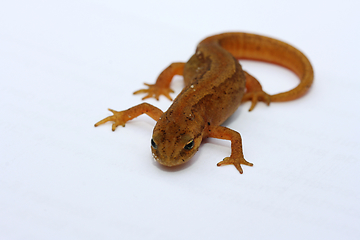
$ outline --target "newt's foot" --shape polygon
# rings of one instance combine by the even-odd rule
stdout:
[[[149,84],[145,83],[143,84],[149,87],[148,89],[141,89],[137,91],[136,91],[132,94],[147,93],[147,95],[141,99],[144,100],[148,98],[152,98],[152,97],[159,101],[159,95],[163,95],[166,97],[171,101],[172,101],[172,99],[169,94],[174,92],[172,89],[164,87],[161,87],[155,84]]]
[[[242,157],[235,157],[232,156],[224,158],[224,160],[218,163],[217,166],[225,165],[229,164],[233,164],[240,173],[241,175],[243,172],[243,171],[241,167],[241,164],[249,166],[253,166],[253,164],[248,162]]]
[[[98,122],[94,125],[96,127],[109,121],[113,121],[114,122],[112,125],[112,131],[115,131],[116,127],[120,125],[124,127],[125,127],[125,123],[128,121],[130,116],[128,116],[128,114],[124,113],[127,111],[116,111],[111,109],[107,109],[110,111],[115,115],[107,117],[102,120]]]
[[[251,92],[245,93],[243,97],[242,102],[249,101],[251,101],[251,106],[249,109],[249,111],[252,111],[255,107],[259,100],[265,103],[269,106],[270,104],[270,95],[263,91],[257,91],[255,92]]]

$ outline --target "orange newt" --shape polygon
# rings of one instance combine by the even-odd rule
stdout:
[[[179,62],[173,63],[160,74],[155,84],[144,84],[149,87],[135,92],[133,94],[144,93],[148,94],[142,99],[153,97],[158,100],[161,94],[171,100],[170,93],[174,92],[170,88],[170,83],[174,75],[182,75],[185,83],[184,88],[165,113],[151,104],[143,103],[123,111],[116,111],[109,109],[113,114],[95,124],[95,127],[110,121],[115,122],[111,125],[113,132],[119,124],[124,127],[126,122],[144,113],[157,121],[151,140],[151,148],[154,159],[161,164],[169,167],[179,165],[189,161],[198,150],[202,140],[208,137],[229,140],[231,141],[231,155],[216,165],[233,164],[239,172],[243,173],[241,165],[253,166],[253,164],[246,161],[243,154],[241,137],[239,133],[221,125],[228,117],[232,115],[242,102],[251,101],[250,111],[254,108],[258,101],[263,101],[268,105],[272,102],[278,102],[294,100],[304,95],[312,85],[314,74],[311,64],[304,54],[292,46],[276,39],[258,35],[245,33],[226,33],[208,37],[198,44],[195,54],[185,63]],[[280,65],[294,72],[300,79],[300,83],[292,90],[274,95],[270,95],[263,91],[259,82],[252,76],[243,70],[237,59],[247,59],[263,61]]]

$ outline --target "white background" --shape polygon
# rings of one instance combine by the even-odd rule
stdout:
[[[359,108],[360,5],[358,1],[301,0],[247,1],[184,0],[180,1],[73,1],[20,1],[14,0],[0,2],[0,239],[268,239],[360,239]],[[310,93],[298,100],[285,103],[273,103],[269,108],[261,102],[251,114],[247,111],[249,103],[244,104],[224,125],[242,133],[245,158],[254,163],[254,167],[243,166],[244,174],[240,175],[233,166],[216,167],[216,163],[230,154],[230,142],[210,139],[205,142],[190,163],[175,169],[164,168],[153,162],[150,150],[151,133],[155,122],[147,116],[141,116],[112,133],[110,123],[94,129],[94,123],[110,114],[107,108],[123,110],[142,102],[140,97],[131,93],[143,87],[142,82],[153,83],[160,72],[172,62],[185,61],[193,54],[197,43],[207,36],[228,31],[244,31],[275,37],[296,46],[308,56],[315,69],[315,81]],[[292,89],[299,81],[290,71],[267,64],[248,62],[242,62],[244,68],[258,78],[270,94]],[[152,100],[147,101],[166,111],[171,102],[162,97],[159,102]],[[177,95],[183,86],[182,77],[176,77],[172,85]]]

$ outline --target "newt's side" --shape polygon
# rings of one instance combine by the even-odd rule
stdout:
[[[173,92],[169,86],[174,75],[180,75],[184,77],[185,86],[168,110],[164,112],[154,106],[147,103],[143,103],[124,111],[116,111],[109,109],[115,115],[105,118],[94,125],[98,126],[109,121],[114,122],[112,128],[113,132],[118,125],[125,126],[126,122],[144,113],[157,121],[151,141],[151,148],[154,159],[161,164],[169,167],[185,163],[196,153],[203,139],[208,137],[231,140],[231,155],[217,165],[232,164],[242,173],[241,164],[252,166],[253,164],[246,161],[243,154],[241,137],[239,133],[226,127],[220,126],[228,117],[232,115],[242,102],[249,101],[253,102],[249,110],[253,109],[258,101],[262,101],[269,105],[270,102],[277,102],[294,100],[304,95],[310,87],[313,81],[313,70],[311,64],[304,54],[292,46],[278,40],[258,35],[243,33],[225,33],[209,37],[200,42],[195,53],[187,63],[173,63],[160,74],[154,85],[146,84],[149,88],[137,91],[133,94],[148,93],[143,99],[153,97],[158,100],[161,94],[172,100],[169,93]],[[242,69],[237,59],[249,59],[263,61],[280,65],[293,71],[300,79],[299,85],[292,90],[274,95],[270,95],[264,92],[259,82],[253,77]]]

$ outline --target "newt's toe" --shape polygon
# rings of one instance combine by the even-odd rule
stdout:
[[[136,91],[132,94],[137,94],[146,93],[147,95],[141,99],[144,100],[150,98],[154,98],[157,100],[159,100],[159,98],[162,94],[163,95],[171,101],[172,101],[172,99],[169,94],[175,92],[171,89],[167,87],[163,87],[159,86],[156,84],[150,84],[144,83],[144,85],[148,86],[148,89],[141,89],[137,91]]]
[[[259,101],[266,103],[269,107],[271,101],[270,99],[270,95],[263,91],[259,91],[255,92],[249,92],[245,94],[242,100],[242,102],[251,101],[251,105],[249,109],[249,111],[252,111],[255,107]]]
[[[111,116],[109,116],[101,120],[93,125],[96,127],[110,121],[114,122],[112,125],[112,131],[115,131],[116,127],[120,125],[124,127],[125,127],[125,123],[126,123],[129,117],[124,115],[124,112],[122,111],[116,111],[111,109],[107,109],[113,113],[113,115]]]
[[[224,160],[220,162],[216,165],[218,166],[227,165],[231,164],[234,165],[241,175],[243,172],[241,165],[241,164],[249,166],[253,166],[253,164],[249,162],[248,162],[243,158],[235,158],[231,156],[223,159]]]

